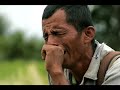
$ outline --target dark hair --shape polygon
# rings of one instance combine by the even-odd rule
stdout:
[[[42,19],[47,19],[55,13],[55,11],[57,11],[59,9],[63,9],[65,12],[67,16],[66,17],[67,24],[68,23],[72,25],[76,28],[76,30],[80,32],[81,30],[88,26],[93,26],[91,15],[90,11],[87,5],[48,5],[44,10],[43,14]]]

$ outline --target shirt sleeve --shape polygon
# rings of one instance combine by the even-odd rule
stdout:
[[[120,58],[118,58],[107,71],[105,76],[104,83],[103,81],[102,85],[120,85]]]

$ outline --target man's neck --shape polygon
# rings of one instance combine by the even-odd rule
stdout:
[[[93,57],[94,52],[92,48],[92,46],[89,50],[88,48],[85,54],[84,52],[84,56],[83,54],[82,56],[78,62],[77,62],[75,66],[72,70],[72,73],[76,80],[76,81],[80,83],[82,80],[84,75],[88,69],[91,61],[92,59],[92,55]]]

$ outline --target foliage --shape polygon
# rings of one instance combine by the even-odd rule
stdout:
[[[7,29],[8,29],[9,25],[9,23],[6,17],[4,17],[1,13],[0,18],[0,36],[5,34]]]
[[[119,26],[120,20],[120,5],[95,5],[93,10],[92,12],[92,16],[94,21],[95,27],[96,25],[97,33],[96,37],[100,42],[104,42],[106,43],[114,49],[116,50],[120,50],[120,24]]]
[[[43,44],[43,40],[33,37],[29,38],[25,38],[25,36],[23,32],[21,31],[23,30],[18,29],[13,31],[17,31],[16,32],[10,33],[8,33],[8,31],[10,32],[9,28],[9,24],[7,23],[10,23],[6,21],[8,20],[4,18],[6,17],[0,16],[0,60],[13,60],[17,58],[22,58],[26,60],[33,59],[37,60],[41,60],[41,54],[40,50],[41,50]]]

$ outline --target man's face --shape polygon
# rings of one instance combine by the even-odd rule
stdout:
[[[75,61],[75,60],[79,59],[80,55],[83,52],[81,52],[83,48],[81,34],[76,31],[75,27],[71,25],[66,22],[66,15],[64,11],[65,10],[57,10],[50,18],[46,19],[45,18],[42,22],[43,30],[43,35],[45,40],[45,44],[53,45],[57,45],[62,46],[65,51],[64,58],[63,67],[67,67],[68,68],[72,66],[73,63],[74,65]]]

